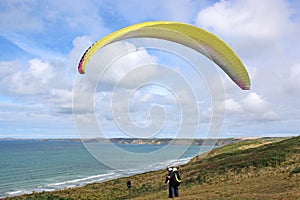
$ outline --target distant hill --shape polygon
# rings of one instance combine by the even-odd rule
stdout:
[[[230,138],[226,139],[163,139],[155,138],[151,139],[135,138],[113,138],[108,140],[113,143],[126,144],[160,144],[158,145],[165,144],[185,144],[198,145],[202,145],[204,144],[212,146],[214,145],[221,146],[233,143],[240,141],[240,139],[234,139]]]
[[[206,154],[197,156],[187,164],[179,167],[179,170],[183,179],[183,183],[180,187],[180,199],[285,199],[300,199],[300,136],[287,139],[261,138],[257,139],[245,140],[215,149]],[[48,192],[37,194],[25,195],[11,199],[117,199],[167,199],[167,186],[163,182],[167,171],[159,170],[100,183],[96,183],[85,186],[81,188],[69,189],[53,192]],[[129,178],[132,183],[132,187],[129,191],[126,186],[126,182]]]
[[[163,145],[173,144],[186,145],[197,145],[218,146],[222,146],[246,140],[260,139],[258,138],[228,138],[212,139],[214,138],[208,139],[188,139],[166,138],[100,138],[84,139],[64,138],[60,138],[38,139],[26,139],[6,138],[0,138],[0,140],[35,140],[48,142],[49,141],[59,141],[88,142],[110,143],[119,144],[142,144]],[[266,138],[260,138],[266,140],[275,141],[279,139],[283,139],[284,138],[273,137],[270,137]]]
[[[266,137],[262,138],[258,137],[252,137],[247,138],[219,138],[213,139],[215,138],[201,139],[202,138],[196,139],[172,138],[108,138],[102,138],[86,139],[82,139],[82,141],[87,142],[111,143],[120,144],[159,144],[157,145],[166,144],[181,144],[202,145],[211,145],[222,146],[247,140],[261,139],[267,141],[277,141],[282,139],[286,139],[287,138],[273,137]],[[75,139],[79,141],[81,140],[77,139]]]

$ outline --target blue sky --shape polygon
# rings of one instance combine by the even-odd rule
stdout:
[[[221,127],[220,137],[246,137],[300,135],[300,56],[299,52],[300,46],[299,36],[300,32],[300,2],[287,0],[261,1],[244,0],[214,1],[201,1],[191,0],[171,1],[165,0],[147,1],[125,0],[101,1],[57,0],[49,1],[27,0],[0,0],[0,9],[0,138],[71,138],[78,137],[77,129],[80,129],[75,118],[89,120],[90,109],[86,104],[91,101],[90,91],[83,89],[95,78],[91,72],[85,76],[87,85],[82,85],[80,97],[80,111],[73,111],[73,95],[79,79],[84,79],[77,71],[77,65],[81,56],[90,45],[102,37],[121,28],[137,23],[148,21],[167,20],[188,23],[205,29],[217,35],[225,41],[235,50],[247,67],[251,77],[252,87],[250,91],[242,91],[218,69],[217,74],[221,77],[224,88],[225,98],[218,102],[226,108],[226,114]],[[179,126],[188,126],[189,122],[184,125],[180,125],[181,120],[180,107],[173,94],[178,95],[186,104],[190,104],[190,96],[184,89],[173,89],[176,85],[175,78],[165,76],[159,81],[168,81],[169,89],[162,85],[147,85],[143,87],[132,89],[132,84],[143,78],[157,78],[163,69],[166,74],[181,74],[184,79],[194,90],[199,107],[199,126],[195,137],[204,137],[211,121],[211,115],[213,108],[218,115],[218,106],[212,107],[211,98],[203,77],[195,72],[189,64],[177,56],[157,50],[144,48],[141,41],[133,41],[115,43],[115,49],[108,49],[102,55],[118,51],[136,50],[133,53],[117,60],[113,67],[103,79],[95,94],[95,107],[94,111],[105,137],[118,137],[143,136],[138,134],[122,133],[118,120],[125,112],[129,112],[132,121],[142,127],[154,121],[155,116],[162,120],[160,111],[152,116],[149,112],[154,104],[165,111],[165,127],[154,137],[176,137],[176,130]],[[153,65],[126,82],[119,90],[112,91],[114,84],[137,66],[147,63]],[[130,101],[122,101],[126,91],[131,91]],[[146,42],[148,46],[159,42],[153,40]],[[114,113],[109,109],[117,107],[118,112]],[[187,50],[178,48],[179,54]],[[117,101],[111,104],[113,96]],[[127,120],[122,122],[126,127]],[[81,121],[89,126],[89,122]],[[166,44],[171,48],[173,44]],[[210,72],[203,72],[204,76]]]

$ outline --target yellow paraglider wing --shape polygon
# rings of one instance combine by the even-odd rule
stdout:
[[[250,79],[247,71],[243,63],[237,55],[225,42],[215,35],[203,29],[187,24],[176,22],[164,22],[158,21],[156,22],[147,22],[130,26],[115,32],[99,40],[86,50],[82,57],[78,66],[78,70],[81,74],[85,74],[86,66],[87,64],[96,51],[105,46],[111,43],[125,39],[142,37],[149,38],[155,38],[162,39],[178,43],[191,48],[199,52],[207,57],[215,63],[241,88],[245,90],[250,90]]]

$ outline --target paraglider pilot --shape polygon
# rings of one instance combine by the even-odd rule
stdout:
[[[169,170],[169,173],[167,177],[169,182],[169,198],[178,197],[179,195],[179,193],[178,188],[181,183],[181,178],[177,169],[178,168],[173,167],[171,172]]]

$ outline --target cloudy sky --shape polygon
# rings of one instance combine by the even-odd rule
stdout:
[[[223,117],[216,130],[219,137],[243,137],[300,135],[300,39],[300,0],[238,0],[218,1],[180,0],[176,1],[166,0],[145,1],[129,0],[87,0],[83,1],[65,0],[40,1],[36,0],[0,0],[0,138],[75,138],[87,133],[97,134],[100,128],[104,137],[178,137],[178,129],[183,126],[187,137],[211,137],[206,133],[213,122],[212,112]],[[94,61],[99,68],[105,62],[107,70],[103,77],[96,76],[92,68],[86,75],[80,75],[77,71],[77,66],[81,56],[90,45],[110,33],[130,25],[146,21],[162,21],[176,21],[187,23],[203,28],[219,36],[234,49],[246,66],[251,78],[251,90],[247,91],[240,90],[217,66],[207,61],[200,55],[176,44],[154,40],[134,40],[122,41],[112,45],[96,55]],[[191,60],[206,66],[201,72],[196,71],[191,64],[178,55],[189,55]],[[220,77],[222,88],[213,82],[215,76]],[[196,123],[198,128],[194,135],[189,132]],[[225,106],[226,114],[222,114],[222,105]],[[96,123],[90,121],[95,116]],[[123,52],[124,56],[115,58]],[[164,47],[168,51],[160,51]]]

